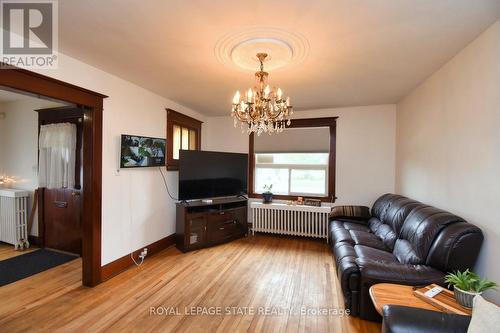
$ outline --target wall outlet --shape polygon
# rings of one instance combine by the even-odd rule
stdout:
[[[141,252],[139,256],[140,259],[143,260],[144,260],[147,255],[147,248],[144,248]]]

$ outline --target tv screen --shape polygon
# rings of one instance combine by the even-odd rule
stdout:
[[[166,140],[161,138],[157,138],[129,135],[121,135],[121,149],[120,168],[151,167],[165,166],[165,150]]]
[[[179,200],[188,200],[229,196],[238,195],[247,193],[248,154],[181,150],[179,161]]]

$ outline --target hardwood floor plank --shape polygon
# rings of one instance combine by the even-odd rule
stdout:
[[[3,332],[233,332],[380,332],[380,325],[355,318],[324,315],[300,315],[300,310],[339,309],[343,303],[335,271],[335,265],[327,245],[323,241],[258,235],[215,247],[184,254],[174,248],[170,248],[146,259],[142,266],[132,268],[94,288],[81,287],[81,260],[76,260],[12,284],[0,288],[0,299],[9,301],[0,303],[0,327]],[[179,311],[179,315],[150,315],[150,307],[163,307]],[[211,315],[189,313],[193,309],[220,309],[221,314]],[[263,308],[272,313],[262,314]],[[225,313],[231,309],[236,312]]]
[[[36,246],[31,246],[30,248],[23,250],[17,250],[16,252],[14,245],[9,244],[1,242],[0,243],[0,261],[3,260],[18,256],[24,254],[34,251],[38,249]]]

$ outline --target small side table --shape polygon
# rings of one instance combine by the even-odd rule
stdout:
[[[453,299],[448,300],[450,308],[456,308],[457,311],[446,311],[431,304],[415,296],[413,286],[385,283],[379,283],[381,284],[376,284],[370,287],[369,293],[373,303],[378,313],[382,315],[384,305],[397,305],[420,308],[434,311],[460,314],[465,315],[470,315],[470,311],[462,307]]]

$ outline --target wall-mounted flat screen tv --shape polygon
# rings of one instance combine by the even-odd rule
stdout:
[[[180,150],[179,163],[179,200],[188,200],[240,195],[247,193],[248,155],[249,154],[204,151]]]
[[[121,147],[120,168],[152,167],[159,167],[165,165],[165,153],[166,139],[131,135],[121,135]]]

